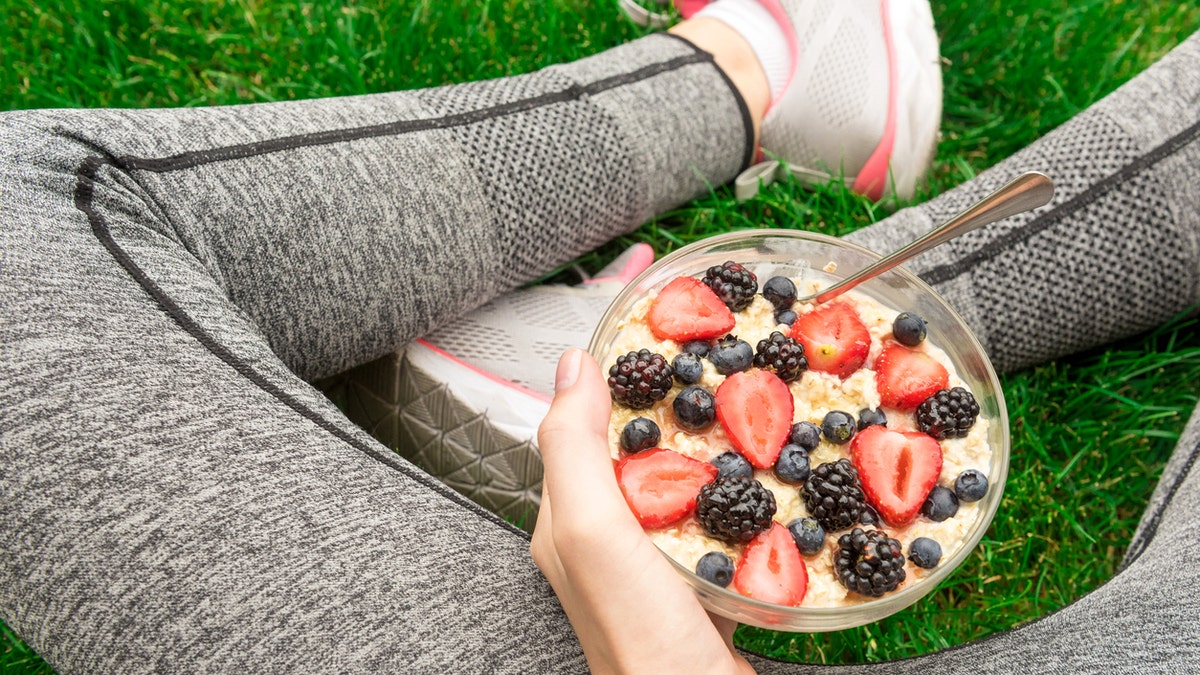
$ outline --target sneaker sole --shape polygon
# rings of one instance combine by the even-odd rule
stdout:
[[[536,429],[549,407],[549,398],[481,372],[428,344],[417,341],[392,354],[316,384],[344,412],[349,419],[422,470],[477,503],[529,532],[533,529],[541,497],[542,464],[536,441]]]

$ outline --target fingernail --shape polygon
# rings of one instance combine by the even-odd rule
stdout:
[[[580,369],[582,355],[582,351],[578,349],[569,349],[561,357],[556,371],[555,390],[557,392],[565,390],[574,384],[578,377]]]

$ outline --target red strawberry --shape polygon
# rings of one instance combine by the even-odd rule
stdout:
[[[773,466],[790,432],[794,407],[794,402],[788,387],[778,376],[768,370],[752,369],[731,375],[718,387],[715,396],[717,418],[734,445],[755,468],[766,469]]]
[[[787,606],[799,606],[806,592],[808,576],[805,563],[800,554],[794,539],[784,526],[775,521],[770,529],[759,534],[750,541],[734,573],[733,584],[736,590],[743,595],[760,601]]]
[[[617,481],[628,505],[643,527],[652,529],[668,526],[688,515],[694,510],[700,488],[716,479],[719,470],[713,465],[690,458],[669,449],[655,448],[622,458],[615,467]]]
[[[851,444],[851,459],[859,473],[865,496],[885,521],[892,526],[904,526],[915,517],[939,477],[942,465],[942,450],[937,440],[923,433],[894,431],[874,424],[857,433]]]
[[[647,315],[647,320],[653,334],[660,340],[669,339],[682,342],[699,339],[709,339],[721,336],[733,329],[735,322],[733,314],[720,298],[700,280],[690,277],[680,277],[667,284],[652,302]]]
[[[832,303],[820,307],[799,317],[792,327],[791,336],[803,344],[810,370],[835,374],[844,379],[862,367],[870,351],[870,334],[854,309],[846,303]]]
[[[924,352],[911,349],[894,342],[886,347],[875,362],[875,378],[882,405],[904,409],[913,409],[939,390],[948,388],[948,373],[944,366]]]

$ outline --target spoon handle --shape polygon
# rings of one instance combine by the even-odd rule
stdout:
[[[931,230],[913,242],[824,290],[814,297],[816,303],[825,302],[925,251],[981,226],[1043,205],[1049,202],[1054,192],[1053,182],[1045,175],[1038,172],[1026,172],[943,224]]]

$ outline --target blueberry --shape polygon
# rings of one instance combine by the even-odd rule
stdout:
[[[734,572],[734,567],[730,558],[724,553],[717,551],[711,551],[702,556],[698,562],[696,568],[697,575],[703,579],[722,587],[727,587],[732,580]]]
[[[921,507],[921,513],[935,522],[941,522],[955,515],[959,506],[958,500],[953,491],[945,487],[939,485],[934,487]]]
[[[675,376],[678,381],[684,384],[695,384],[703,377],[703,365],[700,357],[691,353],[684,352],[676,356],[672,362],[672,367]]]
[[[783,309],[775,312],[774,316],[776,323],[790,326],[794,324],[798,317],[797,313],[790,309]]]
[[[879,525],[881,520],[876,510],[868,504],[864,503],[861,508],[858,521],[863,525]]]
[[[919,345],[926,337],[927,333],[926,322],[919,316],[909,312],[903,312],[896,317],[893,323],[893,336],[901,344],[912,347]]]
[[[673,408],[676,419],[680,426],[693,431],[701,430],[708,427],[715,419],[716,412],[714,398],[707,390],[700,386],[692,385],[681,391],[673,401]]]
[[[787,309],[791,307],[797,298],[797,293],[795,285],[789,278],[781,276],[776,276],[767,280],[762,288],[762,295],[778,309]]]
[[[795,485],[802,483],[808,478],[811,472],[808,451],[796,444],[787,444],[782,448],[774,467],[775,474],[782,482]]]
[[[682,352],[693,354],[702,358],[707,356],[712,346],[711,342],[704,340],[694,340],[685,343],[682,347]]]
[[[867,427],[873,425],[887,426],[887,419],[882,410],[873,410],[865,408],[860,411],[857,426],[859,430],[865,429]]]
[[[718,468],[718,478],[723,478],[731,476],[752,479],[755,471],[746,458],[734,451],[727,451],[714,458],[710,463]]]
[[[857,431],[855,420],[851,415],[845,412],[834,410],[826,414],[821,425],[821,430],[826,438],[834,444],[842,445],[850,441]]]
[[[955,481],[954,492],[960,502],[977,502],[986,495],[989,485],[987,477],[980,471],[973,469],[969,469],[962,472]]]
[[[792,425],[789,435],[788,442],[797,445],[811,452],[816,449],[820,441],[820,429],[813,422],[802,421]]]
[[[653,421],[644,417],[638,417],[627,423],[621,432],[619,444],[622,449],[629,453],[637,453],[657,446],[661,438],[660,427]]]
[[[721,339],[709,353],[708,357],[720,374],[726,376],[747,370],[751,366],[754,355],[754,351],[750,344],[731,335]]]
[[[798,549],[804,555],[813,555],[819,552],[824,546],[826,534],[819,522],[813,518],[805,517],[790,522],[787,527],[795,541]]]
[[[924,537],[918,537],[912,541],[909,548],[908,559],[915,565],[920,568],[931,569],[935,567],[940,563],[940,559],[942,555],[942,549],[939,543],[932,539]]]

